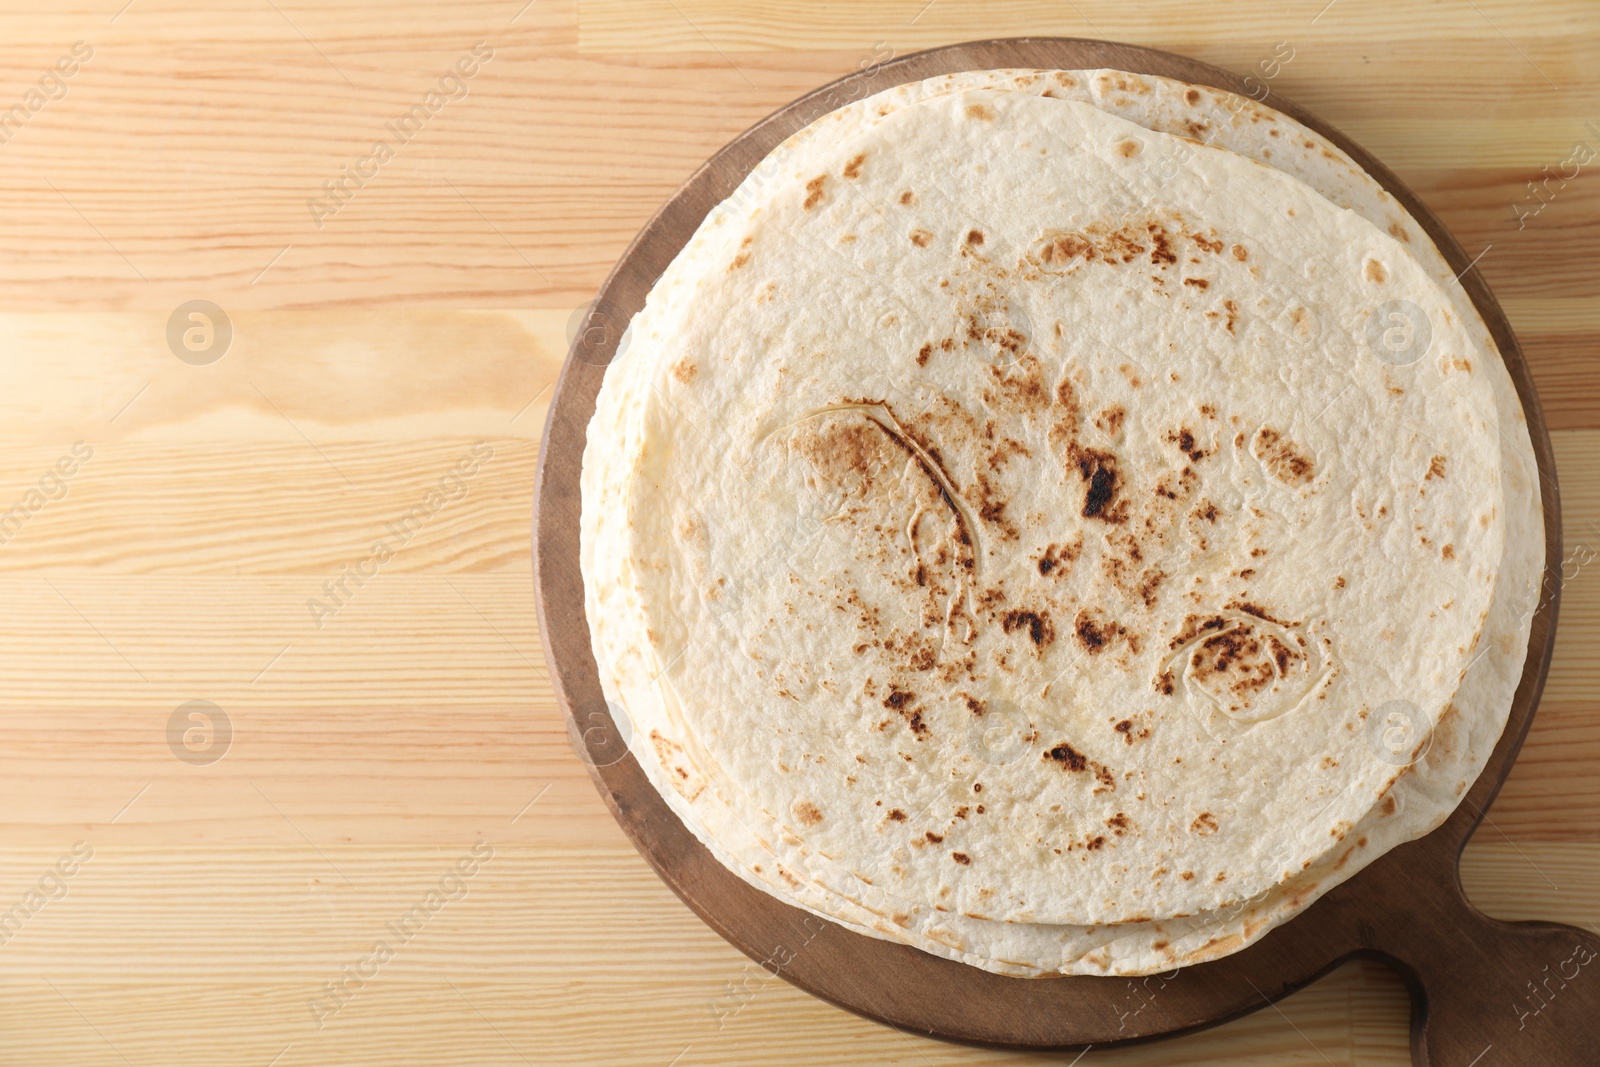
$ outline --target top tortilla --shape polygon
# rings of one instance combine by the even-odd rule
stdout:
[[[1493,402],[1490,402],[1490,410],[1493,411]],[[1481,397],[1477,399],[1482,401],[1482,397]]]

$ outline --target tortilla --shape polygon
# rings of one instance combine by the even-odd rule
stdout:
[[[829,418],[834,418],[834,416],[829,416]],[[1029,628],[1032,629],[1032,627]],[[848,166],[847,164],[846,166]],[[592,617],[594,617],[593,615]]]

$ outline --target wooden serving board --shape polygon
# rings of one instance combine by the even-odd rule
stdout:
[[[1395,849],[1254,946],[1223,959],[1144,979],[1083,977],[1031,980],[1003,977],[843,929],[759,892],[722,867],[680,823],[646,780],[606,710],[588,635],[578,557],[579,477],[586,430],[607,364],[627,323],[643,305],[648,289],[709,213],[778,142],[832,108],[903,82],[964,70],[1015,67],[1083,69],[1109,67],[1182,79],[1260,98],[1265,86],[1185,57],[1145,48],[1084,39],[1022,38],[968,43],[915,54],[848,77],[795,101],[741,135],[698,170],[642,230],[605,283],[567,358],[546,423],[535,509],[535,577],[547,660],[577,748],[620,825],[659,875],[703,920],[746,954],[792,984],[855,1012],[910,1031],[971,1043],[1066,1049],[1137,1041],[1207,1027],[1266,1006],[1355,956],[1379,957],[1398,969],[1414,996],[1412,1051],[1416,1063],[1448,1067],[1593,1064],[1600,1039],[1600,967],[1588,971],[1600,941],[1581,929],[1550,923],[1505,923],[1487,918],[1465,901],[1458,875],[1458,857],[1505,777],[1530,726],[1550,660],[1560,585],[1560,505],[1550,440],[1525,362],[1502,310],[1455,241],[1428,209],[1379,162],[1315,116],[1272,93],[1265,102],[1317,130],[1345,150],[1409,210],[1456,268],[1496,340],[1524,404],[1542,477],[1548,591],[1533,621],[1529,654],[1505,731],[1485,770],[1449,821],[1426,837]]]

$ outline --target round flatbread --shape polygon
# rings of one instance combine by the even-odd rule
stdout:
[[[926,506],[932,508],[938,506],[938,499],[933,499],[939,496],[939,490],[944,491],[944,495],[947,498],[954,498],[955,494],[953,493],[949,493],[949,491],[952,486],[941,485],[933,491],[933,496],[930,496],[930,491],[924,486],[918,490],[916,485],[913,490],[917,490],[920,495],[920,499],[915,492],[912,498],[912,507],[921,507]],[[859,418],[858,414],[855,413],[845,406],[837,406],[839,407],[822,414],[822,417],[836,426],[842,426],[847,428],[853,426],[851,419]],[[1042,637],[1047,632],[1046,627],[1051,624],[1048,614],[1042,617],[1035,617],[1035,619],[1023,619],[1026,623],[1026,627],[1023,625],[1018,625],[1018,627],[1013,627],[1013,629],[1026,629],[1028,640],[1035,640],[1035,636]],[[1064,763],[1066,766],[1066,773],[1082,773],[1082,768],[1074,768],[1074,763],[1077,763],[1077,757],[1073,754],[1078,751],[1069,745],[1068,744],[1066,752],[1050,752],[1050,758],[1056,763]],[[1232,629],[1222,629],[1222,627],[1216,627],[1216,625],[1211,625],[1211,634],[1215,637],[1229,638],[1229,640],[1233,640],[1229,637],[1230,633],[1238,633],[1237,626]],[[798,818],[801,822],[806,822],[806,817],[811,812],[802,805],[789,805],[798,810]],[[977,107],[989,107],[989,103],[982,101],[965,101],[964,107],[973,107],[975,103]],[[849,172],[851,164],[849,160],[845,160],[840,167],[843,176]],[[945,837],[940,833],[934,833],[932,829],[925,833],[925,838],[932,843],[931,838],[936,837]],[[1267,458],[1262,458],[1261,454],[1257,454],[1256,459],[1270,467],[1270,453],[1267,453]],[[922,456],[918,456],[918,466],[926,467],[926,459],[931,458],[925,454],[922,454]],[[1206,726],[1206,732],[1215,739],[1214,734],[1217,732],[1213,730],[1214,723],[1210,726]],[[1093,488],[1093,478],[1089,475],[1085,475],[1084,481]],[[1251,712],[1250,706],[1243,709],[1246,719],[1255,712]],[[1253,721],[1270,721],[1278,715],[1270,715],[1271,717],[1259,718]],[[1003,633],[1008,628],[1002,618],[1000,622],[1000,629]],[[1290,458],[1287,463],[1291,465],[1285,469],[1290,470],[1290,474],[1293,475],[1293,469],[1294,465]],[[1198,633],[1197,637],[1205,638],[1205,640],[1210,640],[1204,629],[1202,633]],[[970,524],[976,530],[982,530],[982,525],[981,527],[977,521]],[[1217,646],[1226,645],[1227,641],[1219,641],[1219,643],[1213,643],[1213,649]],[[1096,774],[1096,780],[1102,785],[1106,785],[1106,782],[1102,781],[1102,777]],[[1249,611],[1245,611],[1246,616],[1250,616],[1252,620],[1259,616],[1257,616]],[[973,541],[978,543],[980,550],[981,548],[981,539],[978,537],[973,537]],[[1203,819],[1200,819],[1200,825],[1202,825],[1202,830],[1209,829],[1207,828]],[[1229,712],[1240,712],[1240,707],[1232,707]],[[966,518],[958,516],[958,509],[956,509],[951,514],[958,518]],[[1273,686],[1269,686],[1269,689],[1278,689],[1278,684],[1276,680]],[[1214,837],[1214,833],[1203,833],[1203,837]],[[1085,496],[1085,510],[1088,510],[1088,496]],[[1126,734],[1131,733],[1131,728],[1126,731],[1121,731],[1119,732],[1125,734],[1125,743],[1126,741]],[[939,482],[939,478],[934,475],[934,477],[930,479],[934,482]],[[1102,851],[1098,848],[1086,849],[1086,851]],[[976,563],[976,553],[979,549],[974,549],[974,563]],[[1051,749],[1059,749],[1060,745],[1051,745]],[[1030,929],[1030,926],[1024,925],[1019,925],[1023,929]],[[924,453],[929,450],[914,450],[918,453]],[[1490,401],[1490,410],[1493,411],[1493,400]],[[806,193],[806,197],[810,198],[810,189]],[[1197,450],[1188,450],[1191,451],[1203,451],[1203,448],[1197,448]],[[934,903],[934,909],[938,910],[939,905]],[[1194,666],[1194,661],[1190,660],[1190,667]],[[1203,622],[1210,622],[1210,619],[1203,619]],[[1173,442],[1176,443],[1181,443],[1181,435],[1179,435],[1179,442]],[[1226,744],[1226,739],[1222,739],[1222,744]],[[586,518],[589,513],[589,509],[586,509]],[[1115,792],[1111,789],[1107,789],[1106,792]],[[845,181],[851,181],[851,178],[845,178]],[[1261,619],[1261,622],[1267,622],[1267,619]],[[1273,621],[1280,625],[1282,625],[1282,622]],[[1035,648],[1037,648],[1038,644],[1036,640],[1035,643]],[[682,378],[682,374],[678,374],[678,378]],[[594,445],[594,437],[592,437],[592,445]],[[1274,638],[1274,640],[1282,640],[1282,638]],[[1125,829],[1125,827],[1117,827],[1117,829]],[[1055,566],[1050,566],[1052,572]],[[990,758],[990,764],[995,762]],[[636,329],[639,323],[635,323],[635,327]],[[853,398],[846,398],[846,400],[853,400]],[[1216,692],[1210,695],[1212,696],[1216,696]],[[1325,851],[1325,849],[1318,849],[1318,851]],[[1086,766],[1090,766],[1090,769],[1094,769],[1087,763]],[[1178,434],[1175,429],[1173,434]],[[1122,725],[1119,720],[1117,725]],[[967,245],[971,245],[970,239]],[[664,278],[664,284],[668,281]],[[1467,645],[1470,645],[1470,641],[1467,641]],[[1031,726],[1033,720],[1029,720]],[[995,753],[989,753],[990,757]],[[1187,681],[1190,678],[1183,678]],[[984,120],[984,122],[989,122],[989,120]],[[1260,710],[1258,706],[1257,713]],[[911,733],[917,733],[915,730]],[[1261,450],[1252,450],[1255,451],[1263,451]],[[654,297],[653,299],[653,307],[654,305]],[[608,382],[608,386],[610,386],[610,382]],[[659,393],[659,387],[655,387],[657,388]],[[1480,402],[1482,402],[1482,398],[1480,398]],[[890,427],[890,429],[894,429],[894,427]],[[1189,459],[1193,459],[1191,455]],[[1425,492],[1423,496],[1427,496]],[[595,617],[593,613],[591,617]],[[911,715],[915,715],[914,711]],[[1227,729],[1225,725],[1223,729]],[[864,406],[871,406],[869,405],[861,405]]]

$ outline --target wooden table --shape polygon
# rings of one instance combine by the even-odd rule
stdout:
[[[0,624],[0,1064],[919,1064],[1067,1062],[921,1041],[856,1019],[773,980],[690,916],[627,846],[568,747],[542,662],[530,583],[529,508],[540,423],[573,317],[640,223],[702,159],[768,110],[846,71],[922,47],[976,37],[1029,34],[1100,36],[1163,47],[1268,79],[1381,156],[1447,220],[1504,302],[1539,380],[1559,456],[1571,557],[1555,663],[1530,743],[1462,864],[1469,893],[1491,915],[1600,924],[1600,364],[1600,14],[1592,2],[1240,3],[1212,15],[1193,4],[923,0],[765,5],[748,0],[516,0],[317,5],[298,0],[74,0],[0,10],[0,582],[9,608]],[[1350,964],[1275,1008],[1182,1041],[1084,1056],[1083,1064],[1406,1064],[1405,989],[1380,964]]]

